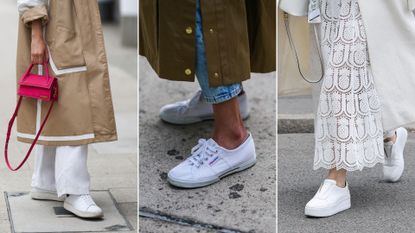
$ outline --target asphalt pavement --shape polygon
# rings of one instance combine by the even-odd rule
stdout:
[[[315,171],[312,168],[314,152],[314,143],[313,134],[279,134],[278,139],[278,176],[278,233],[324,233],[328,232],[343,233],[415,233],[415,168],[415,133],[410,133],[408,142],[405,151],[405,170],[400,182],[394,183],[387,183],[382,181],[382,165],[378,165],[374,168],[348,173],[348,181],[350,185],[352,208],[329,218],[309,218],[304,216],[304,206],[314,195],[325,176],[327,171],[322,169]]]

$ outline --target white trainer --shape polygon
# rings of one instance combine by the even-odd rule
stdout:
[[[226,149],[220,146],[212,139],[207,140],[203,139],[200,139],[197,145],[191,150],[191,156],[174,168],[168,173],[168,180],[172,185],[184,188],[194,188],[206,186],[214,183],[226,176],[246,169],[253,166],[256,162],[256,155],[254,142],[250,133],[247,138],[238,148],[231,150]]]
[[[401,127],[396,130],[396,135],[397,137],[395,143],[389,142],[385,143],[385,162],[383,166],[383,177],[385,181],[392,182],[397,182],[403,174],[404,168],[404,156],[403,154],[408,135],[407,129]]]
[[[57,192],[56,192],[45,190],[34,188],[32,188],[30,194],[32,199],[37,200],[45,200],[62,202],[66,199],[65,198],[63,195],[62,197],[58,197]]]
[[[347,182],[345,188],[338,187],[335,180],[325,179],[323,183],[313,198],[306,204],[305,209],[305,215],[313,217],[328,217],[334,215],[351,207],[351,201],[349,188]]]
[[[205,102],[202,97],[200,89],[193,97],[188,100],[178,102],[166,105],[161,108],[159,115],[162,120],[169,123],[176,124],[190,124],[199,122],[207,120],[214,120],[212,104]],[[249,109],[248,105],[247,96],[245,92],[238,97],[241,116],[243,120],[247,119],[249,116]]]
[[[74,214],[79,217],[84,218],[100,218],[104,217],[102,209],[96,205],[96,204],[90,195],[69,195],[65,200],[64,204],[64,208],[68,211]]]

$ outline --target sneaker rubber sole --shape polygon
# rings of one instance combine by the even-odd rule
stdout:
[[[351,208],[351,203],[350,198],[346,198],[339,202],[339,204],[331,208],[310,208],[306,206],[305,209],[305,214],[306,216],[315,217],[329,217],[346,210],[350,208]]]
[[[102,213],[99,214],[93,213],[88,212],[80,211],[75,208],[70,204],[66,202],[65,202],[63,207],[68,211],[81,218],[94,219],[104,218],[104,214]]]
[[[171,185],[182,188],[198,188],[210,185],[219,181],[223,178],[230,175],[247,169],[255,165],[256,163],[256,159],[254,159],[246,162],[235,168],[230,169],[224,172],[220,175],[219,176],[214,178],[214,179],[198,182],[192,182],[180,180],[169,177],[168,176],[168,181]]]

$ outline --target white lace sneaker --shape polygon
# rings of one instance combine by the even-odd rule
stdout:
[[[398,128],[396,131],[396,135],[397,137],[395,143],[389,142],[385,143],[385,162],[383,166],[383,175],[384,180],[390,182],[397,182],[403,174],[404,168],[404,156],[403,154],[405,145],[407,140],[408,134],[407,130],[404,128]]]
[[[190,124],[200,122],[206,120],[214,120],[213,113],[212,104],[205,102],[201,96],[202,92],[199,90],[191,99],[170,104],[164,106],[160,109],[160,113],[159,115],[162,120],[174,124]],[[245,92],[238,97],[240,106],[240,111],[243,121],[249,117],[249,111],[247,97]]]
[[[32,188],[30,194],[32,199],[37,200],[43,200],[56,201],[63,202],[65,199],[65,197],[58,197],[57,192],[50,191],[38,189],[36,188]]]
[[[200,139],[197,145],[192,149],[191,156],[174,168],[168,173],[168,180],[172,185],[184,188],[195,188],[209,185],[218,181],[225,176],[244,170],[252,166],[256,163],[256,157],[254,141],[250,133],[248,137],[237,149],[229,150],[220,146],[212,139],[207,140],[203,139]]]
[[[313,198],[309,201],[305,207],[305,215],[315,217],[328,217],[334,215],[351,207],[350,194],[347,182],[346,187],[342,188],[337,186],[335,180],[325,179],[323,183]]]
[[[90,195],[69,195],[65,200],[64,204],[64,208],[68,211],[74,214],[79,217],[84,218],[102,218],[103,216],[103,212],[101,208],[96,205],[96,204]]]

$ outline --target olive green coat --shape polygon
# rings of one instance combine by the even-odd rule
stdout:
[[[271,72],[275,70],[276,56],[276,0],[201,0],[202,21],[205,42],[207,62],[210,86],[228,85],[241,82],[249,78],[251,72]],[[140,28],[139,32],[140,44],[140,54],[146,57],[153,68],[161,78],[180,81],[194,81],[195,62],[196,56],[195,45],[196,41],[194,32],[196,9],[196,0],[182,0],[178,1],[162,0],[140,0]]]

